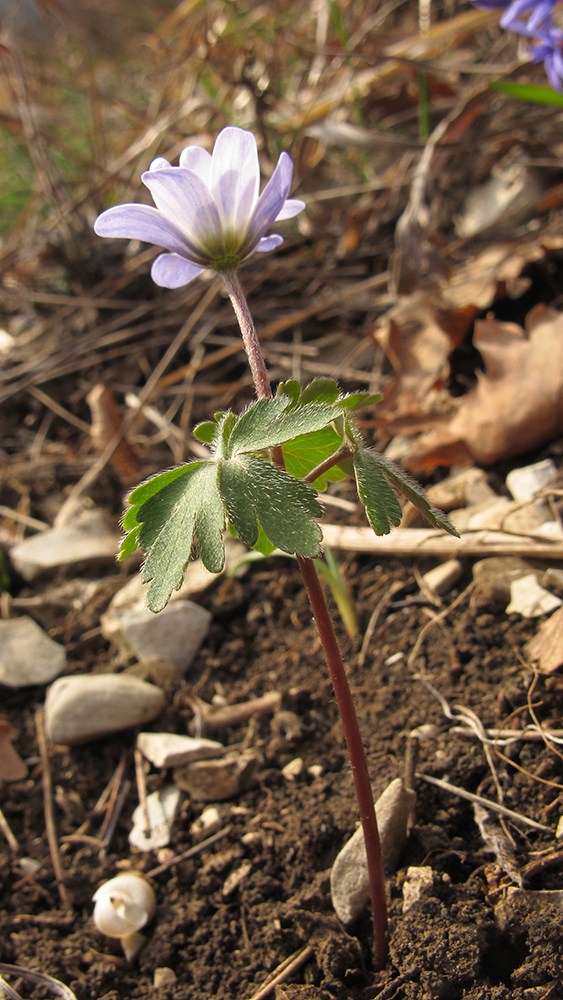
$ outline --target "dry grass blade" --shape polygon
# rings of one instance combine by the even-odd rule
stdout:
[[[31,983],[44,986],[62,1000],[77,1000],[76,996],[72,990],[60,981],[46,974],[35,972],[19,966],[2,963],[0,963],[0,975],[14,975],[29,980]],[[11,996],[13,1000],[22,998],[3,981],[0,988],[7,991],[6,995]]]

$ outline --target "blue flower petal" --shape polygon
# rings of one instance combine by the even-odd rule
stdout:
[[[282,211],[285,204],[291,183],[293,168],[292,162],[288,154],[283,152],[280,156],[275,170],[259,198],[249,226],[248,237],[248,242],[254,245],[266,232]]]
[[[218,136],[213,150],[210,183],[210,188],[219,210],[224,227],[229,235],[239,233],[243,238],[258,197],[260,173],[256,141],[253,134],[237,127],[226,127]]]
[[[222,228],[219,213],[209,190],[198,175],[182,167],[171,167],[144,173],[141,178],[151,192],[159,212],[182,232],[191,249],[190,255],[196,263],[206,266],[213,264],[213,257],[222,244]]]
[[[272,234],[261,239],[255,248],[255,252],[265,252],[273,250],[283,243],[283,237],[277,234]]]
[[[166,219],[153,207],[137,204],[125,204],[110,208],[99,216],[94,225],[94,229],[97,235],[112,238],[138,239],[144,242],[151,243],[177,253],[185,254],[187,249],[186,242],[182,234],[171,222]]]
[[[209,187],[210,182],[212,158],[210,152],[199,146],[189,146],[184,149],[180,155],[179,162],[180,167],[187,169],[198,175],[205,185]]]
[[[191,263],[182,257],[174,253],[166,253],[158,256],[153,262],[151,269],[151,277],[157,285],[170,289],[178,288],[187,284],[199,275],[203,269]]]
[[[304,201],[297,199],[287,199],[281,211],[279,212],[274,221],[282,221],[293,217],[300,213],[306,206]]]

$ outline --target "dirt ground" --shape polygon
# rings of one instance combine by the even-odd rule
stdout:
[[[388,880],[391,958],[384,973],[370,971],[371,920],[367,913],[348,935],[332,912],[328,874],[337,852],[355,828],[356,811],[352,780],[329,680],[296,565],[285,559],[252,567],[243,579],[222,579],[199,600],[214,614],[211,631],[185,682],[169,693],[169,705],[152,730],[186,733],[193,718],[189,700],[196,695],[208,702],[219,693],[232,703],[273,690],[281,691],[284,715],[256,717],[250,724],[218,734],[226,744],[258,748],[264,759],[257,786],[221,807],[226,834],[210,848],[154,877],[158,906],[143,950],[132,964],[93,927],[91,896],[98,885],[125,865],[148,873],[168,854],[131,852],[127,837],[137,796],[134,780],[108,853],[101,861],[98,843],[72,836],[89,815],[125,753],[128,778],[133,778],[133,732],[74,749],[52,748],[50,758],[65,881],[72,903],[71,913],[62,910],[49,856],[33,719],[45,690],[4,691],[2,711],[20,733],[15,745],[32,763],[29,779],[4,788],[2,808],[19,844],[20,857],[31,856],[43,863],[34,877],[27,877],[5,847],[1,853],[0,960],[42,970],[70,985],[80,1000],[147,997],[204,1000],[251,996],[282,961],[308,944],[313,952],[277,994],[293,998],[513,998],[557,996],[563,967],[563,916],[551,903],[536,907],[525,897],[503,914],[495,906],[512,878],[502,873],[480,836],[470,803],[417,779],[417,808],[398,870]],[[361,636],[377,603],[388,597],[362,666],[358,666],[359,643],[341,635],[376,792],[403,773],[408,732],[430,722],[436,730],[420,747],[418,772],[445,779],[465,790],[494,796],[494,785],[481,743],[453,732],[437,698],[420,679],[421,672],[451,705],[472,708],[486,728],[529,722],[528,698],[533,678],[520,653],[536,626],[467,594],[447,617],[431,629],[412,667],[407,658],[428,617],[410,565],[361,557],[348,559],[343,565],[357,604]],[[493,757],[506,807],[554,827],[561,812],[560,758],[541,742],[522,742]],[[514,866],[522,872],[527,890],[559,888],[563,856],[552,836],[508,822],[506,831],[514,840]],[[111,669],[111,653],[94,629],[100,606],[89,622],[67,613],[51,619],[51,635],[68,643],[74,671]],[[535,683],[532,700],[537,718],[557,726],[563,707],[563,684],[558,675]],[[402,889],[408,866],[432,866],[432,893],[403,914]],[[190,827],[203,807],[186,799],[174,827],[171,851],[177,856],[193,845]],[[174,985],[153,989],[154,969],[170,966],[179,978]],[[225,880],[247,860],[251,870],[234,890],[225,894]],[[286,780],[281,769],[298,756],[306,768],[296,780]],[[149,791],[159,787],[164,775],[154,771],[148,777]],[[97,837],[103,816],[87,826],[87,836]],[[448,602],[468,586],[471,567]],[[109,575],[105,602],[116,580]]]

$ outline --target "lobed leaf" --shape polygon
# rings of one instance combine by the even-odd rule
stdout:
[[[358,448],[354,455],[353,461],[359,497],[365,507],[369,522],[377,535],[389,534],[392,525],[397,527],[401,520],[402,513],[400,504],[393,490],[389,484],[382,470],[381,465],[376,454],[364,448]]]
[[[322,532],[316,520],[322,515],[322,509],[312,488],[289,475],[284,471],[255,455],[239,455],[236,460],[226,461],[221,465],[220,487],[229,519],[243,542],[253,548],[258,542],[260,524],[270,543],[286,552],[313,558],[319,555]]]
[[[261,399],[251,405],[236,421],[228,441],[228,457],[264,450],[284,443],[298,436],[316,431],[328,425],[336,415],[332,404],[324,403],[316,403],[291,405],[291,399],[287,396],[282,395],[273,399]]]
[[[127,533],[121,543],[119,557],[120,561],[134,552],[139,546],[139,534],[141,527],[141,523],[138,517],[139,510],[147,500],[179,477],[184,475],[193,467],[202,464],[198,462],[185,465],[155,475],[134,489],[129,495],[127,499],[131,505],[124,515],[122,521],[122,528]]]
[[[303,479],[318,465],[339,450],[343,441],[332,425],[318,431],[298,437],[283,445],[283,452],[286,468],[289,474],[299,479]],[[327,487],[327,482],[335,482],[348,477],[349,473],[339,466],[335,466],[311,484],[316,491],[323,492]]]
[[[334,380],[327,378],[317,378],[307,385],[301,393],[299,400],[300,405],[312,403],[332,403],[337,400],[339,393],[339,389],[337,384]]]
[[[433,527],[441,528],[451,534],[459,537],[458,532],[444,513],[435,507],[428,499],[421,487],[401,470],[378,454],[377,459],[387,480],[416,507]]]
[[[380,393],[373,394],[366,391],[359,391],[354,393],[346,394],[338,398],[336,405],[341,409],[350,412],[366,408],[382,401],[384,396]]]
[[[142,572],[143,582],[151,582],[147,597],[148,608],[156,612],[165,607],[173,590],[181,586],[194,541],[197,537],[202,560],[207,569],[217,574],[224,567],[224,550],[222,536],[225,525],[225,514],[218,485],[219,467],[214,463],[206,462],[185,467],[182,476],[170,482],[146,501],[138,511],[137,518],[141,523],[138,537],[141,548],[149,553]]]

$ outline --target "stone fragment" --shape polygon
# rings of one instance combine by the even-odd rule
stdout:
[[[66,667],[66,653],[64,647],[52,640],[33,619],[27,616],[0,621],[0,683],[12,688],[20,688],[30,685],[47,684],[60,674]]]
[[[141,804],[133,812],[133,826],[129,834],[129,844],[144,852],[167,846],[170,842],[172,825],[181,799],[181,793],[175,784],[168,784],[148,795],[146,799],[146,813]]]
[[[223,885],[222,894],[224,898],[225,898],[232,894],[241,883],[246,880],[252,869],[252,865],[250,861],[246,861],[241,864],[239,868],[229,874]]]
[[[221,813],[216,806],[208,806],[202,812],[198,819],[191,825],[190,830],[193,838],[197,842],[207,838],[220,829],[221,825],[223,821]]]
[[[486,473],[481,469],[474,467],[467,467],[449,476],[440,482],[429,487],[426,492],[428,497],[433,504],[446,511],[450,511],[467,506],[481,504],[486,502],[496,495],[488,483]]]
[[[103,514],[97,510],[87,510],[78,515],[72,524],[52,528],[27,538],[13,547],[10,552],[10,558],[17,571],[27,580],[32,580],[41,574],[64,567],[105,562],[114,563],[119,547],[120,535],[109,527]]]
[[[527,657],[532,661],[537,661],[539,670],[543,673],[548,674],[555,672],[563,663],[563,607],[561,607],[547,620],[541,624],[535,636],[527,643],[525,650]]]
[[[515,501],[522,502],[530,500],[543,490],[555,477],[557,473],[557,468],[551,459],[547,459],[528,466],[513,470],[506,476],[506,485]]]
[[[188,792],[193,800],[206,802],[221,801],[235,797],[256,784],[258,771],[263,761],[260,754],[253,750],[247,750],[241,753],[231,753],[219,759],[196,762],[174,769],[174,779],[179,787]]]
[[[114,642],[125,657],[135,656],[139,660],[158,654],[171,660],[180,670],[185,671],[192,661],[208,631],[211,618],[210,612],[188,601],[169,603],[159,614],[154,614],[141,601],[126,610],[109,609],[100,619],[104,637]]]
[[[158,768],[176,767],[199,760],[217,757],[223,753],[224,748],[221,743],[207,739],[167,733],[140,733],[137,738],[137,746],[145,758]]]
[[[405,913],[423,897],[432,893],[434,878],[434,874],[433,869],[429,866],[410,866],[407,870],[406,876],[403,886],[403,913]]]
[[[535,532],[546,523],[555,521],[547,504],[540,500],[529,503],[523,506],[504,497],[494,497],[483,504],[453,511],[449,518],[460,533],[465,531],[490,530],[507,531],[523,533]]]
[[[165,697],[161,690],[136,678],[112,674],[67,676],[54,682],[48,690],[45,705],[45,722],[47,735],[52,742],[68,745],[76,745],[133,727],[145,724],[158,716],[164,707]]]
[[[473,567],[473,579],[476,585],[478,596],[481,601],[505,607],[510,599],[510,589],[513,582],[534,572],[532,565],[519,557],[505,556],[495,556],[477,561]]]
[[[302,776],[305,771],[305,765],[302,758],[295,758],[282,768],[282,773],[285,779],[289,781],[294,781],[301,776]]]
[[[460,561],[456,559],[451,559],[438,565],[424,574],[422,578],[424,583],[430,592],[437,596],[441,596],[449,592],[463,573],[463,567]]]
[[[182,680],[182,672],[175,663],[166,657],[156,654],[129,666],[123,673],[127,676],[133,676],[152,683],[166,691],[175,692]]]
[[[174,984],[177,980],[176,972],[168,967],[159,967],[154,969],[153,978],[153,987],[155,990],[165,986]]]
[[[370,898],[370,889],[363,829],[360,826],[338,854],[333,865],[330,878],[332,902],[337,915],[343,923],[348,924],[358,917]],[[384,870],[387,874],[393,871],[406,841],[409,816],[414,807],[416,796],[414,790],[406,789],[401,779],[395,779],[384,791],[375,804],[376,814],[382,853]]]
[[[13,746],[11,742],[16,732],[7,720],[0,719],[0,783],[18,781],[27,777],[28,771],[27,766]]]
[[[534,618],[550,612],[561,606],[562,600],[539,585],[535,575],[531,574],[514,581],[510,587],[511,600],[506,609],[507,614],[517,613],[526,618]]]

